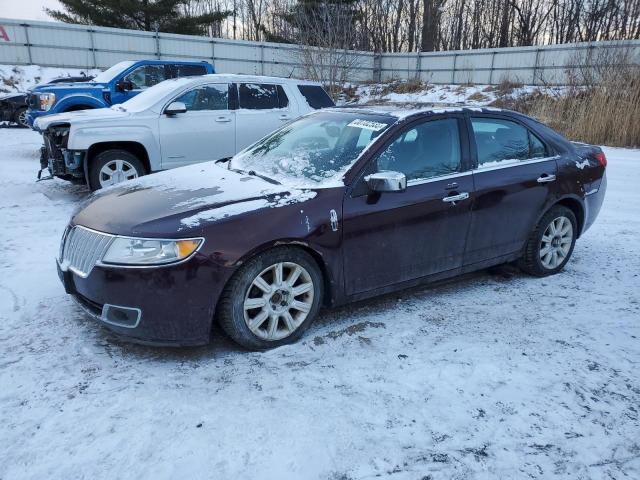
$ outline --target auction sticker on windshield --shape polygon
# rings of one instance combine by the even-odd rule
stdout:
[[[377,122],[360,119],[356,119],[352,121],[346,126],[371,130],[378,131],[388,126],[386,124]]]

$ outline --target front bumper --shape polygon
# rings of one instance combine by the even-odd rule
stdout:
[[[63,270],[57,261],[58,273],[66,291],[91,318],[126,340],[139,343],[168,346],[190,346],[207,344],[210,340],[210,333],[217,300],[221,292],[223,283],[215,280],[220,278],[220,272],[209,264],[203,256],[197,254],[189,261],[171,266],[155,268],[108,268],[96,266],[85,279],[68,270]]]

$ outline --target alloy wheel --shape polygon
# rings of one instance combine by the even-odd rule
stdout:
[[[539,249],[539,256],[543,267],[549,270],[553,270],[559,267],[563,262],[569,253],[573,239],[573,227],[570,219],[564,216],[559,216],[549,223],[542,236]]]
[[[22,110],[18,115],[17,120],[19,125],[20,125],[24,127],[28,127],[27,111],[26,110]]]
[[[139,177],[138,172],[132,164],[125,160],[118,159],[107,162],[100,170],[99,177],[100,186],[105,187],[126,181],[132,179]]]
[[[289,262],[279,262],[268,267],[255,277],[247,291],[243,305],[245,323],[252,333],[264,340],[275,341],[288,337],[300,327],[307,317],[312,308],[314,297],[314,287],[312,277],[306,269],[297,263]]]

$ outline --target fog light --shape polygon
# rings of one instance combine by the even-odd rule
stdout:
[[[102,309],[101,320],[107,323],[117,326],[128,328],[134,328],[138,326],[141,318],[141,310],[137,308],[124,307],[115,305],[105,304]]]

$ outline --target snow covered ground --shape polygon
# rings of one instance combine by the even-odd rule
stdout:
[[[0,128],[0,400],[0,479],[173,479],[393,479],[640,478],[640,150],[607,149],[609,182],[607,198],[597,223],[580,239],[565,273],[539,280],[508,270],[478,273],[439,287],[417,289],[325,313],[299,343],[264,353],[246,353],[218,333],[211,347],[176,350],[136,346],[119,342],[82,314],[63,291],[53,266],[60,235],[73,209],[87,195],[84,189],[58,180],[35,183],[40,138],[29,130]]]
[[[394,82],[390,83],[352,85],[350,101],[360,105],[375,104],[405,105],[440,104],[452,105],[461,104],[476,106],[488,105],[497,100],[505,101],[538,92],[551,96],[559,96],[566,92],[566,87],[550,87],[528,86],[515,84],[487,85],[440,85],[421,83],[409,88],[407,82]]]

